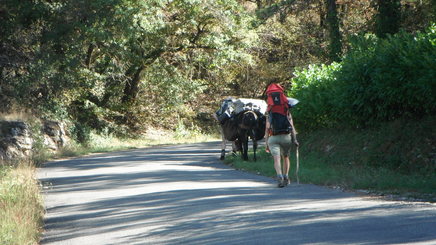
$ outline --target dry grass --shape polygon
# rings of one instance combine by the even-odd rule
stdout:
[[[176,132],[157,129],[147,130],[147,133],[135,139],[122,139],[111,136],[92,135],[91,139],[91,143],[86,149],[76,146],[72,146],[72,149],[66,149],[67,151],[74,152],[81,154],[85,154],[88,152],[104,152],[122,150],[140,148],[157,145],[178,144],[189,143],[204,142],[218,140],[218,137],[213,135],[205,135],[194,131],[182,130],[177,130]]]
[[[37,180],[35,178],[35,168],[29,163],[22,163],[15,167],[0,166],[0,244],[9,245],[38,244],[39,240],[40,232],[42,228],[42,221],[44,213],[43,202]]]
[[[30,114],[25,112],[20,112],[18,111],[16,112],[6,114],[4,113],[0,113],[0,120],[13,121],[18,120],[22,121],[26,121],[30,119],[33,120],[36,118]]]

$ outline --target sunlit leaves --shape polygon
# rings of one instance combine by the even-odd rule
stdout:
[[[378,122],[389,121],[404,117],[413,118],[434,114],[436,110],[435,105],[435,98],[436,88],[433,81],[436,76],[436,47],[433,42],[434,38],[434,25],[427,32],[414,35],[402,32],[394,36],[389,36],[385,39],[378,39],[371,35],[364,37],[356,38],[351,50],[341,63],[328,66],[311,66],[307,69],[296,72],[291,96],[298,98],[301,102],[295,112],[302,124],[314,128],[326,126],[337,126],[337,123],[345,123],[357,127],[373,125]]]
[[[50,25],[44,35],[44,41],[40,51],[41,64],[37,66],[40,72],[30,75],[28,82],[33,79],[41,82],[28,85],[36,90],[44,86],[52,88],[57,92],[52,94],[53,100],[60,102],[61,107],[77,106],[90,112],[82,114],[105,120],[111,120],[112,114],[124,115],[118,122],[132,124],[135,117],[141,117],[135,113],[142,113],[141,103],[147,103],[157,110],[162,109],[167,110],[196,99],[196,95],[202,92],[206,85],[217,81],[206,82],[214,70],[220,70],[234,62],[249,58],[245,51],[249,41],[253,39],[253,33],[246,39],[248,16],[236,1],[211,1],[178,0],[168,1],[158,0],[136,1],[111,0],[81,1],[69,0],[50,4],[52,16],[47,21]],[[85,123],[89,121],[76,113],[72,117]],[[84,107],[90,101],[93,107]],[[100,107],[105,110],[98,110],[94,107]]]

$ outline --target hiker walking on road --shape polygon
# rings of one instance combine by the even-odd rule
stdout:
[[[291,148],[292,144],[299,145],[296,136],[296,132],[290,111],[291,105],[288,104],[288,98],[284,95],[284,91],[283,87],[275,83],[271,83],[266,90],[267,98],[267,102],[268,106],[266,115],[267,115],[265,136],[266,144],[266,151],[271,153],[273,157],[275,170],[277,175],[278,187],[282,188],[289,184],[290,184],[289,174],[290,166],[290,161],[289,157],[291,152]],[[283,158],[283,165],[280,163]]]

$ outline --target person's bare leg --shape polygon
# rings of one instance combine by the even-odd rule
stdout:
[[[276,156],[273,156],[274,162],[274,167],[276,171],[277,175],[278,187],[281,188],[286,186],[286,184],[283,178],[281,163],[281,159],[280,155]]]
[[[290,166],[290,160],[289,156],[283,156],[283,168],[284,180],[284,184],[286,185],[290,184],[289,174]]]
[[[279,154],[278,156],[273,156],[274,163],[274,167],[276,171],[277,176],[282,176],[281,158]]]
[[[284,175],[288,175],[289,174],[290,166],[290,160],[289,156],[284,156],[283,159],[283,173]]]

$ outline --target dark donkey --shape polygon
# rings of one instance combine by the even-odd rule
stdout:
[[[233,117],[226,120],[222,123],[221,124],[222,134],[223,134],[221,147],[222,146],[220,159],[224,161],[225,155],[225,149],[227,141],[233,142],[232,143],[232,149],[235,154],[238,146],[239,148],[238,139],[238,124],[236,118],[233,118]]]
[[[256,162],[256,157],[257,141],[264,138],[266,121],[265,117],[262,113],[255,111],[247,110],[242,112],[227,120],[221,125],[224,136],[224,140],[235,142],[235,146],[234,150],[239,150],[243,159],[248,161],[248,143],[250,137],[253,141],[254,159]],[[225,149],[222,149],[221,154],[221,160],[223,160],[225,156]],[[225,142],[223,143],[224,147],[225,147]]]
[[[238,137],[237,146],[240,149],[243,160],[248,160],[248,143],[250,137],[253,143],[254,160],[257,161],[256,155],[257,145],[258,147],[257,141],[263,139],[265,134],[266,118],[262,113],[256,111],[248,110],[242,112],[238,114],[236,118],[238,123],[237,124],[238,127],[237,132]]]

